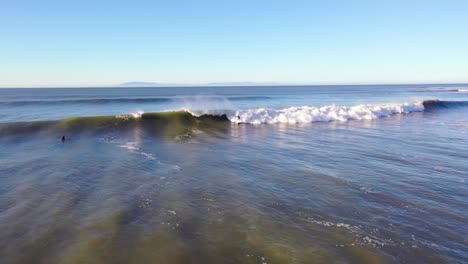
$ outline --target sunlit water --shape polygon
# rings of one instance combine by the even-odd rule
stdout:
[[[0,263],[466,263],[468,259],[468,109],[465,103],[468,99],[463,86],[409,86],[188,88],[0,90]],[[431,99],[460,103],[408,112],[369,117],[359,113],[352,115],[340,108],[335,109],[337,117],[355,117],[345,121],[315,122],[283,122],[256,124],[237,122],[236,116],[260,108],[279,110],[297,106],[349,106],[411,103]],[[128,117],[130,121],[118,121],[127,118],[69,119],[64,121],[42,122],[80,116],[103,116],[186,109],[196,113],[226,114],[231,121],[189,119],[184,115],[166,115],[149,118]]]

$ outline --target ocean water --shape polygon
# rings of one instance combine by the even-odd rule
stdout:
[[[0,263],[427,263],[468,263],[468,85],[389,85],[380,86],[214,87],[35,89],[0,89]]]

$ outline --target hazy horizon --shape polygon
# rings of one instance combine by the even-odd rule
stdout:
[[[126,83],[113,85],[73,86],[43,86],[5,87],[0,87],[0,89],[51,89],[96,88],[187,88],[194,87],[192,88],[214,87],[212,88],[221,87],[268,87],[301,86],[309,86],[313,87],[328,86],[401,86],[407,85],[411,86],[418,85],[447,85],[451,86],[462,85],[468,85],[468,82],[447,83],[417,83],[419,82],[411,83],[325,83],[321,84],[309,83],[272,83],[250,82],[228,82],[206,83],[185,83],[187,84],[179,83],[159,83],[143,82],[141,83],[148,83],[144,85],[126,85]]]

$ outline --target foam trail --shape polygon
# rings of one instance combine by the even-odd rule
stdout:
[[[390,116],[390,115],[424,111],[424,107],[423,102],[414,102],[416,103],[393,104],[362,105],[352,106],[335,106],[311,107],[307,106],[297,107],[293,107],[282,109],[274,109],[262,108],[247,110],[243,110],[237,111],[235,116],[231,118],[231,121],[237,123],[249,123],[253,124],[270,123],[300,123],[323,122],[337,121],[358,120],[367,120]]]

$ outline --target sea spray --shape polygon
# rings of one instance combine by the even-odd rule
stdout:
[[[229,116],[236,112],[236,108],[227,98],[220,96],[195,96],[193,97],[180,97],[176,99],[170,107],[170,109],[175,109],[185,111],[190,113],[195,116],[210,115],[221,115],[225,114]]]

